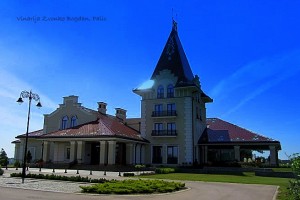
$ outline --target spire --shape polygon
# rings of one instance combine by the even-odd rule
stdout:
[[[177,23],[172,17],[172,30],[173,30],[177,32]]]
[[[194,85],[194,76],[191,69],[184,51],[179,38],[178,36],[177,27],[177,23],[172,17],[172,30],[166,43],[162,53],[154,71],[151,78],[152,79],[162,71],[166,69],[170,70],[178,79],[176,86]]]

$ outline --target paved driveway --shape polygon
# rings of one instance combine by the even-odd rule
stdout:
[[[200,182],[184,181],[189,189],[175,193],[152,195],[101,195],[75,194],[75,193],[80,191],[79,186],[86,183],[79,183],[47,180],[25,179],[25,183],[23,185],[20,178],[9,178],[7,173],[6,176],[0,177],[0,200],[15,200],[38,199],[47,200],[58,199],[63,200],[100,199],[109,200],[128,199],[132,200],[139,199],[148,199],[181,200],[187,200],[189,199],[194,200],[198,199],[205,200],[274,200],[277,189],[277,186],[245,184],[223,183]],[[112,174],[116,179],[118,174],[114,175]]]

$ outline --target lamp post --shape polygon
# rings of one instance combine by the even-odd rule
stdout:
[[[38,94],[32,93],[31,89],[30,92],[26,91],[22,91],[18,100],[16,101],[20,104],[24,102],[22,98],[28,98],[29,100],[29,106],[28,110],[27,125],[25,141],[24,156],[23,160],[22,173],[22,183],[24,183],[24,181],[26,174],[25,170],[26,170],[27,151],[28,140],[29,124],[30,119],[31,103],[32,99],[38,102],[36,106],[40,108],[42,106],[40,102],[40,98]]]

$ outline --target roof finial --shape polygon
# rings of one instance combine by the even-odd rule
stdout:
[[[177,32],[177,23],[174,19],[173,14],[173,7],[172,9],[172,30],[173,30]],[[176,17],[177,19],[177,15],[176,13]]]

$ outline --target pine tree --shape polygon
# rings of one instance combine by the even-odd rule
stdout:
[[[8,158],[6,153],[4,149],[2,148],[1,147],[0,156],[0,165],[3,166],[7,166],[8,164]]]

